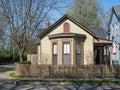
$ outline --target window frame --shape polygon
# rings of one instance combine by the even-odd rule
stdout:
[[[70,41],[63,41],[62,44],[62,65],[70,65],[71,61],[71,57],[70,59],[71,53],[71,45]],[[67,53],[68,54],[64,54],[64,45],[65,43],[69,43],[69,54]],[[64,55],[69,55],[69,63],[68,64],[64,64]]]
[[[57,42],[53,42],[52,45],[52,64],[55,65],[57,65],[58,61],[58,46]],[[55,55],[54,52],[54,45],[57,45],[57,49],[55,50],[57,50]],[[56,56],[56,63],[54,64],[54,56]]]
[[[76,42],[75,46],[76,52],[75,51],[76,55],[76,65],[80,65],[80,63],[77,63],[77,55],[79,55],[81,61],[81,44],[80,40],[76,40]],[[78,48],[77,50],[77,45],[79,42],[79,52],[77,52]]]

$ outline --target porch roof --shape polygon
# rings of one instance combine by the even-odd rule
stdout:
[[[100,45],[98,44],[103,45],[112,45],[113,42],[111,40],[101,39],[94,39],[94,44]]]

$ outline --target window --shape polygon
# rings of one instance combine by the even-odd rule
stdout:
[[[69,23],[65,23],[64,26],[64,33],[66,33],[70,32],[70,28]]]
[[[110,40],[110,34],[108,34],[108,38],[106,39]]]
[[[70,63],[70,42],[63,42],[63,64],[65,65],[69,65]]]
[[[118,24],[117,21],[115,27],[116,31],[116,35],[117,37],[119,32],[118,28]]]
[[[77,41],[76,44],[76,65],[80,65],[80,41]]]
[[[112,33],[111,31],[111,36],[114,36],[114,25],[112,25],[111,29]]]
[[[53,64],[56,65],[57,63],[57,43],[53,43]]]

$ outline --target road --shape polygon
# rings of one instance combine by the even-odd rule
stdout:
[[[73,84],[66,84],[62,83],[60,84],[56,83],[58,84],[54,83],[55,84],[45,83],[36,82],[28,83],[21,83],[17,82],[20,80],[14,79],[13,79],[10,77],[9,76],[10,73],[14,71],[7,71],[9,72],[1,73],[0,74],[0,90],[120,90],[120,85],[113,85],[115,84],[107,85],[102,84],[104,85],[93,84],[95,85],[91,84],[83,84],[79,85]],[[11,65],[11,64],[7,65],[0,65],[0,68],[5,68],[14,67],[14,64]],[[13,80],[11,83],[10,79]]]
[[[36,83],[38,82],[34,83],[36,82],[32,83],[21,84],[15,83],[2,83],[1,81],[0,86],[0,90],[120,90],[120,86],[118,85],[96,85],[98,84],[94,85],[90,85],[86,84],[81,85],[71,84],[46,84]]]

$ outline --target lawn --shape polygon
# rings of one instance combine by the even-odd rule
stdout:
[[[120,83],[120,81],[118,80],[105,80],[101,78],[101,81],[100,79],[98,80],[93,80],[95,79],[91,80],[93,79],[88,80],[82,79],[69,79],[63,78],[65,79],[58,79],[50,78],[46,79],[48,78],[34,77],[29,77],[17,75],[15,73],[11,73],[10,76],[10,77],[19,78],[20,80],[20,82],[39,82],[43,83],[41,82],[47,83],[45,82],[49,83],[53,82],[51,83],[63,83],[76,84],[97,84],[102,85],[100,84],[111,85],[119,85]],[[22,79],[22,78],[26,78],[27,79]]]

